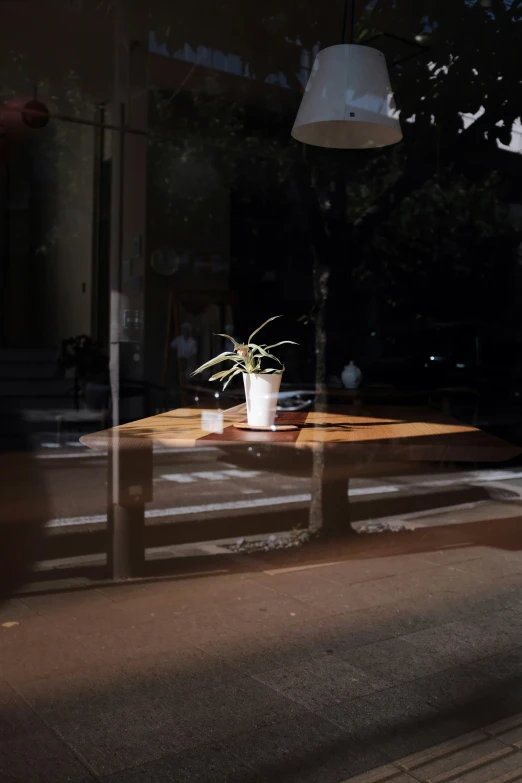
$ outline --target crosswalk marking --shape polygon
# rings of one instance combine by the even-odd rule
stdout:
[[[249,509],[260,507],[268,507],[289,504],[310,502],[311,495],[307,493],[294,495],[217,503],[155,509],[146,509],[145,514],[146,519],[167,517],[172,516],[176,517],[197,514],[213,512]],[[98,515],[51,519],[45,526],[51,528],[89,524],[99,524],[106,523],[108,517],[104,514]]]
[[[163,474],[158,478],[161,480],[165,480],[180,483],[194,483],[195,481],[192,475],[184,473],[176,473],[172,474]]]
[[[261,475],[260,471],[233,469],[222,469],[224,470],[206,471],[197,471],[189,473],[175,473],[161,474],[159,478],[168,481],[185,484],[194,482],[198,479],[212,481],[221,481],[228,480],[232,478],[244,479],[251,478],[255,478]]]
[[[383,494],[397,492],[399,491],[399,486],[383,485],[382,486],[378,486],[358,488],[349,488],[349,496],[367,495],[376,494]]]
[[[219,481],[226,480],[230,477],[226,473],[226,471],[198,471],[191,474],[191,475],[204,480],[215,481]]]
[[[224,471],[229,477],[244,478],[253,478],[257,477],[261,475],[261,471],[252,470],[234,469],[227,469]]]

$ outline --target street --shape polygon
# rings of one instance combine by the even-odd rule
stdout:
[[[351,480],[349,491],[356,528],[363,531],[386,528],[413,528],[515,516],[522,510],[522,471],[518,468],[442,471],[434,469],[421,475],[405,475]],[[260,470],[239,468],[218,447],[172,450],[162,449],[154,453],[154,500],[147,505],[146,516],[149,524],[171,524],[178,519],[220,519],[234,515],[288,507],[306,509],[310,499],[311,481],[309,477],[284,476],[265,471],[260,459]],[[106,523],[107,456],[80,447],[41,449],[37,457],[44,469],[53,507],[53,515],[48,527],[70,529],[76,526],[98,526]]]

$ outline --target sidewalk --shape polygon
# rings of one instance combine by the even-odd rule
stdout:
[[[522,780],[522,713],[434,747],[355,777],[343,783],[413,783],[418,780],[422,783],[444,783],[457,780],[468,783],[482,781],[490,783],[509,783]]]
[[[29,586],[22,596],[0,605],[0,780],[48,783],[100,781],[107,783],[244,783],[248,781],[338,783],[372,771],[365,783],[462,780],[467,783],[506,782],[522,778],[517,744],[522,720],[522,536],[517,517],[481,527],[462,525],[371,536],[353,536],[330,544],[253,556],[217,556],[179,563],[180,572],[166,578],[119,585],[101,584],[80,589],[74,580],[53,588],[49,583]],[[456,746],[433,752],[427,749],[462,736]],[[495,729],[490,725],[507,717],[515,721]]]

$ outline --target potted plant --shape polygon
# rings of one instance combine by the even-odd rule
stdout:
[[[282,375],[285,369],[283,363],[269,350],[284,344],[298,344],[289,340],[284,340],[271,345],[253,343],[252,340],[259,331],[270,322],[282,316],[274,316],[266,321],[251,334],[247,343],[239,343],[232,336],[225,334],[217,335],[229,339],[233,345],[233,350],[224,352],[204,364],[191,374],[195,375],[220,363],[227,361],[232,362],[232,366],[225,370],[220,371],[211,376],[210,381],[224,380],[223,390],[236,375],[243,374],[247,408],[247,420],[249,425],[255,427],[270,427],[274,425],[276,415],[277,401]],[[269,367],[263,366],[266,359],[277,362],[278,367]]]

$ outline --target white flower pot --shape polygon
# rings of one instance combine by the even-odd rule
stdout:
[[[282,374],[265,374],[243,373],[247,408],[247,420],[249,425],[254,426],[270,427],[275,423],[278,395],[281,383]]]

